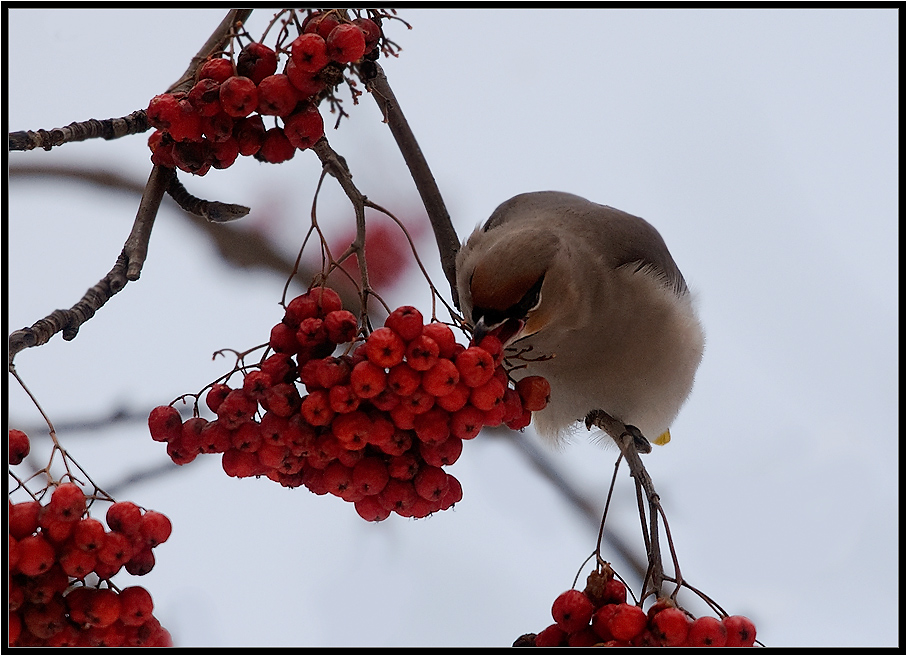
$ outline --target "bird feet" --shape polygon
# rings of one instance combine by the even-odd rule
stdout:
[[[634,447],[638,453],[643,454],[650,453],[652,448],[650,443],[637,427],[621,422],[602,410],[592,410],[587,415],[585,419],[585,424],[588,431],[593,426],[600,428],[613,437],[617,435],[621,437],[628,435],[632,438]]]

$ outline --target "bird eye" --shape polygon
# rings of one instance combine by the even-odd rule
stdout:
[[[508,314],[515,317],[522,318],[526,317],[529,313],[534,310],[540,305],[541,299],[541,289],[544,279],[544,275],[542,275],[527,292],[518,304],[514,307],[514,311]]]

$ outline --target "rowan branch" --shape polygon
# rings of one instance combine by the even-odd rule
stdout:
[[[209,37],[205,43],[191,60],[186,70],[180,78],[167,89],[167,93],[175,93],[189,90],[194,83],[197,69],[212,55],[223,50],[233,37],[237,24],[246,23],[253,10],[251,9],[231,9]]]
[[[38,148],[48,150],[66,143],[75,142],[95,138],[110,140],[147,131],[150,127],[144,109],[135,111],[124,117],[101,120],[95,119],[79,122],[74,122],[64,127],[50,130],[24,131],[10,132],[8,145],[9,151],[26,151]]]
[[[8,367],[12,370],[15,355],[23,349],[44,344],[56,333],[62,332],[63,339],[69,341],[75,338],[82,324],[89,320],[111,297],[123,289],[128,282],[138,280],[145,260],[151,231],[159,206],[172,175],[172,169],[154,166],[146,185],[132,229],[114,266],[108,274],[86,292],[80,301],[68,310],[56,310],[30,327],[15,331],[9,335]]]
[[[439,189],[425,158],[380,65],[372,62],[372,66],[361,65],[360,69],[367,89],[372,95],[379,107],[403,156],[423,202],[433,229],[438,247],[442,269],[450,285],[452,301],[459,309],[459,300],[456,285],[456,256],[460,246],[459,239],[453,226]]]
[[[240,219],[248,214],[252,210],[244,205],[222,203],[218,201],[210,201],[198,198],[191,194],[180,181],[174,171],[174,175],[167,190],[172,199],[185,211],[214,223],[225,223]]]

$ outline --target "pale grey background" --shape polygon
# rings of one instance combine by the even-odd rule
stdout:
[[[692,396],[672,431],[675,440],[646,459],[667,510],[685,576],[730,611],[754,618],[762,641],[771,646],[894,645],[897,639],[898,438],[898,13],[893,10],[724,11],[400,10],[414,30],[392,23],[387,31],[405,50],[384,68],[431,165],[462,236],[515,192],[562,189],[641,215],[657,226],[696,293],[708,339],[706,355]],[[594,547],[595,530],[553,491],[509,444],[480,436],[452,469],[464,485],[464,500],[454,510],[417,522],[395,517],[377,526],[362,522],[350,504],[261,481],[227,479],[215,457],[203,457],[174,476],[131,487],[120,496],[166,513],[175,523],[172,539],[157,550],[158,566],[140,582],[153,593],[157,615],[181,645],[508,645],[521,634],[550,624],[550,606]],[[116,297],[69,344],[60,339],[18,355],[18,368],[54,420],[100,415],[118,406],[148,408],[205,385],[226,369],[210,352],[259,344],[278,317],[281,278],[233,270],[212,258],[213,248],[173,210],[161,211],[142,278]],[[10,130],[58,127],[74,120],[125,115],[173,82],[222,16],[222,10],[13,10],[8,12],[8,114]],[[69,307],[112,266],[131,224],[137,200],[69,183],[13,181],[9,187],[8,277],[10,329],[27,325],[58,307]],[[247,225],[270,235],[291,254],[301,242],[319,166],[310,152],[273,167],[248,159],[190,183],[200,196],[253,206]],[[413,213],[414,190],[374,103],[366,95],[330,140],[348,160],[363,193],[394,210]],[[164,450],[137,425],[59,437],[102,486],[153,463],[166,462]],[[150,168],[144,136],[9,156],[14,163],[71,163],[115,170],[144,181]],[[603,500],[615,454],[579,439],[550,456],[588,493]],[[629,480],[623,475],[613,518],[615,529],[641,549]],[[386,295],[389,303],[428,306],[426,286],[416,279]],[[20,390],[10,386],[10,419],[33,426],[39,418]],[[347,217],[340,194],[330,184],[319,206]],[[249,30],[259,34],[271,13],[257,9]],[[425,241],[422,256],[434,261],[433,244]]]

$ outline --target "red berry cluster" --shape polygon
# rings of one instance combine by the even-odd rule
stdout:
[[[259,368],[246,371],[241,389],[216,383],[206,395],[207,406],[218,415],[212,422],[197,416],[183,422],[173,406],[160,406],[152,410],[148,422],[153,440],[167,442],[168,453],[176,464],[188,463],[201,453],[222,453],[223,468],[231,477],[266,476],[288,488],[303,485],[316,494],[331,493],[355,504],[357,512],[367,520],[382,521],[392,512],[418,518],[449,507],[462,498],[460,482],[442,469],[459,459],[463,441],[476,437],[482,427],[503,424],[518,430],[530,423],[531,411],[543,408],[550,390],[544,378],[524,379],[509,389],[501,342],[489,336],[479,346],[465,347],[457,343],[450,327],[440,323],[425,323],[419,310],[405,305],[390,313],[383,327],[376,330],[347,355],[331,356],[337,346],[355,340],[359,330],[355,315],[343,309],[339,296],[330,288],[316,287],[289,302],[282,321],[271,329],[269,345],[276,352],[262,361]],[[300,394],[297,381],[305,387],[306,395]]]
[[[324,133],[323,120],[317,108],[322,93],[342,79],[342,67],[376,51],[381,32],[377,24],[370,19],[358,18],[351,22],[339,22],[334,12],[319,12],[309,16],[300,35],[287,50],[279,52],[261,43],[253,42],[243,48],[235,62],[225,58],[211,58],[198,68],[195,85],[187,92],[159,94],[151,100],[146,113],[149,122],[156,130],[149,139],[153,163],[204,176],[211,167],[222,169],[231,166],[239,155],[254,156],[261,161],[277,163],[291,159],[297,150],[309,149]],[[280,117],[283,126],[265,129],[264,116]],[[280,52],[288,54],[282,73],[277,72]]]
[[[171,530],[170,520],[159,512],[142,510],[132,502],[116,502],[109,507],[106,516],[109,531],[96,519],[89,516],[84,493],[77,484],[67,483],[56,486],[47,505],[35,500],[9,504],[9,646],[87,647],[110,646],[172,646],[170,635],[152,614],[153,600],[145,587],[133,586],[118,590],[108,581],[122,568],[134,575],[144,575],[153,568],[155,560],[152,549],[169,538]],[[85,579],[92,575],[109,582],[108,587],[86,584]],[[14,434],[22,431],[10,431],[11,451]]]
[[[745,616],[727,616],[722,619],[706,616],[695,619],[669,601],[660,599],[646,612],[636,605],[626,603],[626,589],[623,583],[613,576],[613,571],[607,568],[589,574],[584,591],[569,590],[558,596],[552,607],[552,615],[555,622],[537,634],[527,634],[518,639],[514,646],[559,647],[742,647],[755,645],[756,628]]]

